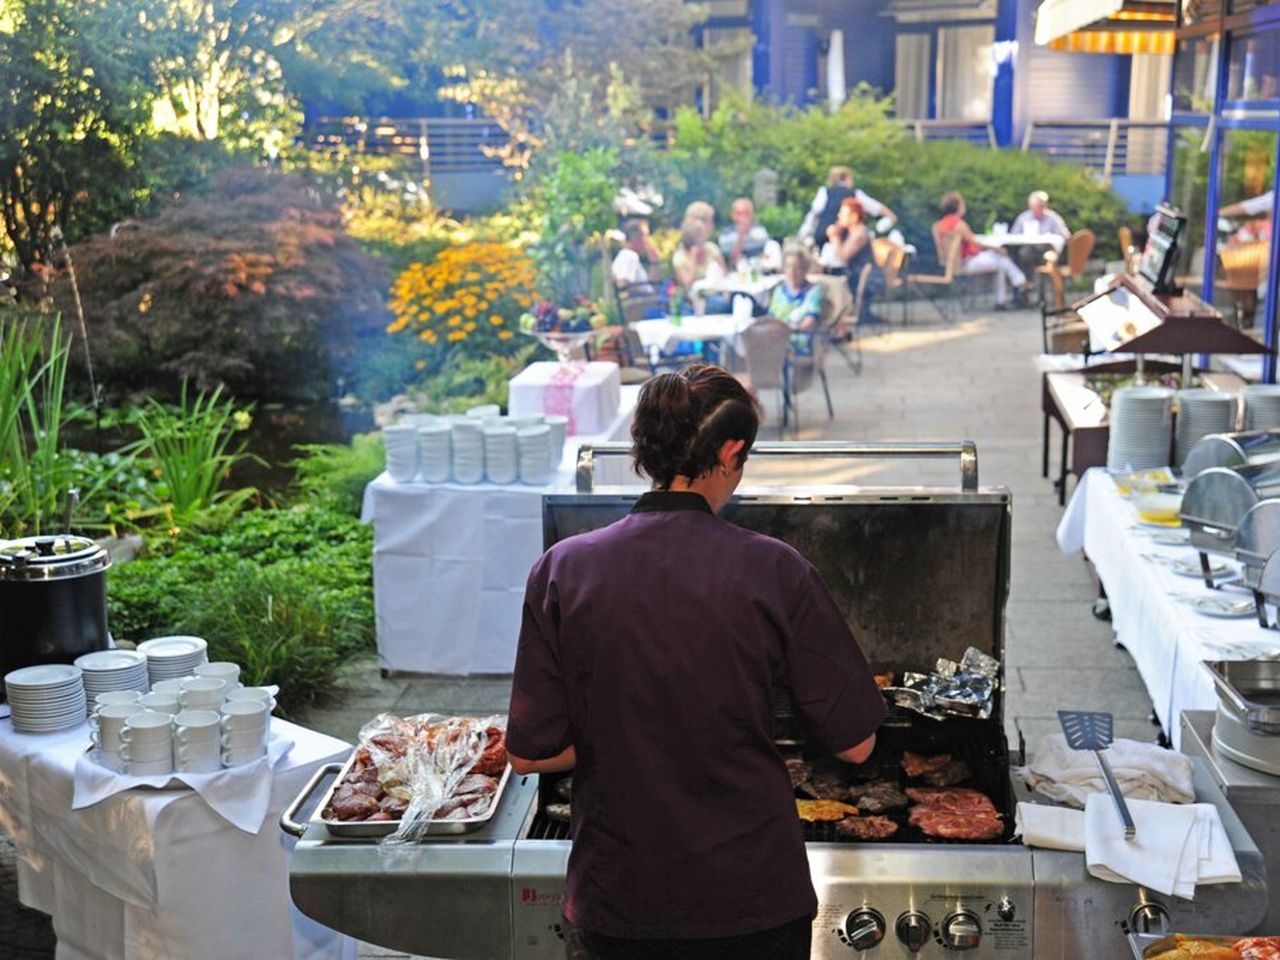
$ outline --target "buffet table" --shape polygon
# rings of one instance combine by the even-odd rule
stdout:
[[[452,675],[509,673],[513,670],[525,585],[530,569],[542,552],[542,497],[545,492],[572,487],[579,445],[627,438],[640,387],[621,387],[621,407],[605,431],[571,439],[556,475],[545,488],[525,485],[396,483],[384,472],[365,489],[362,520],[374,524],[373,571],[378,650],[383,670]]]
[[[1085,472],[1057,529],[1057,542],[1065,554],[1083,549],[1107,592],[1117,642],[1129,651],[1150,695],[1157,718],[1177,749],[1182,735],[1178,718],[1183,710],[1215,710],[1219,701],[1211,678],[1200,665],[1203,660],[1243,659],[1280,654],[1280,632],[1260,628],[1256,616],[1237,619],[1212,618],[1198,612],[1184,599],[1214,595],[1243,600],[1247,594],[1229,588],[1211,592],[1198,577],[1178,576],[1169,565],[1171,561],[1198,559],[1192,546],[1162,546],[1151,538],[1159,530],[1138,525],[1136,508],[1118,493],[1107,471],[1096,467]]]
[[[132,789],[79,810],[72,810],[75,762],[89,746],[88,724],[56,734],[22,735],[0,719],[0,827],[17,845],[19,898],[24,905],[51,915],[58,940],[57,960],[260,960],[264,958],[354,958],[355,943],[305,917],[291,905],[287,867],[292,844],[278,829],[277,817],[320,765],[347,757],[349,744],[279,720],[272,723],[294,743],[274,768],[269,809],[256,836],[235,828],[189,789]]]

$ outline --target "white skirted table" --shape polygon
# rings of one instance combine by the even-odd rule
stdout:
[[[0,828],[17,846],[19,899],[26,906],[51,915],[57,939],[57,960],[288,960],[344,960],[355,956],[355,942],[303,916],[291,905],[287,868],[292,842],[277,827],[278,816],[320,765],[347,757],[351,746],[342,741],[275,719],[272,726],[294,742],[271,771],[270,801],[256,834],[236,828],[190,789],[131,789],[79,810],[72,810],[76,761],[90,745],[88,724],[56,734],[28,735],[15,733],[8,718],[0,721]]]
[[[1224,619],[1201,615],[1187,600],[1218,595],[1228,600],[1247,599],[1243,591],[1210,591],[1199,578],[1175,574],[1172,564],[1182,560],[1199,562],[1194,547],[1161,545],[1152,538],[1160,529],[1140,526],[1135,506],[1120,495],[1104,468],[1086,470],[1069,503],[1057,530],[1057,542],[1065,554],[1084,550],[1107,592],[1116,641],[1129,651],[1151,697],[1156,716],[1176,749],[1179,745],[1182,710],[1215,710],[1218,700],[1212,680],[1201,666],[1201,661],[1243,659],[1280,653],[1280,632],[1262,628],[1255,617]]]
[[[378,649],[382,668],[391,671],[452,675],[509,673],[513,670],[525,584],[532,565],[543,552],[542,496],[554,490],[571,490],[579,446],[586,443],[627,439],[640,387],[628,386],[621,388],[621,406],[606,429],[589,436],[578,435],[569,442],[556,477],[545,488],[525,485],[396,483],[385,472],[366,487],[361,519],[374,525],[373,570]]]

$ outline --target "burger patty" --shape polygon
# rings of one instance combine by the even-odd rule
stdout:
[[[888,818],[877,816],[845,817],[835,824],[836,831],[843,837],[864,841],[885,839],[894,835],[898,829],[898,825]]]
[[[878,814],[897,809],[905,808],[908,804],[908,797],[900,791],[895,783],[887,780],[876,780],[867,783],[851,785],[848,789],[848,794],[853,803],[862,811],[873,814]]]

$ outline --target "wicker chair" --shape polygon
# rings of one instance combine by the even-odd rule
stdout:
[[[792,330],[786,323],[778,319],[766,317],[753,323],[741,333],[745,371],[733,374],[757,397],[763,390],[778,390],[780,395],[781,413],[781,432],[788,424],[792,408],[788,366]]]

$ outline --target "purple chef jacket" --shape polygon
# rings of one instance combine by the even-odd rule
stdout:
[[[575,925],[599,935],[635,939],[699,939],[756,933],[815,913],[816,901],[789,776],[772,736],[775,688],[789,685],[794,706],[819,747],[835,752],[857,745],[875,731],[884,715],[884,702],[861,651],[815,568],[789,545],[716,518],[701,494],[651,491],[620,522],[555,544],[535,565],[528,580],[509,717],[507,748],[526,760],[551,758],[573,744],[576,752],[565,916]]]

